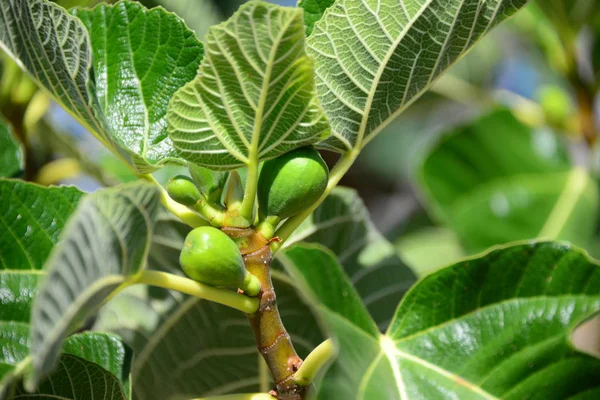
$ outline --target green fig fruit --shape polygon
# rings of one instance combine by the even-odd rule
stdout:
[[[212,227],[205,226],[193,229],[187,236],[180,257],[180,263],[185,273],[191,278],[202,283],[213,286],[237,287],[243,289],[245,293],[251,296],[257,295],[261,288],[260,283],[256,277],[248,272],[245,268],[242,256],[235,242],[220,230]]]
[[[260,175],[258,185],[258,200],[261,213],[268,217],[275,216],[279,219],[285,219],[297,214],[308,208],[318,200],[326,189],[329,173],[328,168],[317,150],[310,146],[296,149],[264,163]]]
[[[194,206],[201,198],[201,193],[191,178],[183,175],[179,175],[170,179],[166,187],[169,195],[172,199],[181,204],[188,206]]]
[[[544,85],[538,92],[538,94],[542,108],[547,119],[553,124],[562,125],[569,117],[573,112],[573,108],[571,100],[568,93],[563,89],[556,85]]]

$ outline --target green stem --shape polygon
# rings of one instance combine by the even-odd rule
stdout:
[[[210,225],[207,221],[199,215],[185,206],[174,201],[168,194],[166,190],[156,180],[152,175],[145,174],[138,177],[156,185],[161,190],[161,202],[164,207],[184,222],[192,227],[196,227]]]
[[[208,203],[207,199],[203,197],[202,199],[192,206],[193,209],[212,225],[219,227],[223,226],[226,216],[225,212],[214,207]]]
[[[264,238],[268,240],[273,238],[276,228],[280,221],[279,217],[275,216],[268,216],[270,217],[263,218],[259,223],[256,228],[264,237]]]
[[[275,232],[274,237],[278,237],[280,241],[275,241],[271,243],[271,249],[273,252],[277,251],[298,227],[325,199],[329,194],[337,185],[342,178],[350,168],[356,159],[360,151],[358,150],[353,150],[344,154],[332,170],[329,176],[329,180],[325,191],[318,201],[313,204],[312,206],[301,213],[290,218],[281,226]]]
[[[250,157],[250,162],[248,166],[246,182],[244,196],[242,203],[239,209],[239,215],[251,222],[254,209],[255,200],[258,186],[258,161],[256,156],[252,155]]]
[[[150,285],[178,291],[187,294],[225,305],[243,312],[247,314],[251,314],[257,311],[259,307],[259,299],[253,298],[228,290],[217,288],[203,284],[187,278],[164,272],[148,270],[143,270],[130,284],[138,283]]]
[[[331,360],[335,352],[335,348],[331,339],[328,339],[315,348],[306,358],[294,376],[294,381],[300,385],[307,386],[313,382],[316,376],[326,363]]]

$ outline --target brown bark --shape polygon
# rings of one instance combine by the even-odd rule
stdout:
[[[260,305],[257,312],[247,316],[255,336],[257,347],[266,362],[275,383],[275,392],[278,399],[287,400],[300,400],[304,398],[308,388],[297,384],[293,379],[294,374],[302,364],[302,360],[297,354],[291,341],[290,337],[282,323],[277,306],[275,293],[272,283],[270,271],[272,256],[268,241],[258,232],[252,229],[223,228],[224,232],[234,239],[240,247],[247,270],[259,279],[262,289],[259,295]]]

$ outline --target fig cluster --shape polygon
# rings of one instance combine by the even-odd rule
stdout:
[[[198,212],[216,227],[202,226],[194,229],[187,235],[180,257],[180,263],[185,273],[191,278],[199,282],[217,287],[230,287],[241,288],[247,294],[254,297],[262,290],[258,279],[247,271],[238,244],[217,227],[224,226],[249,227],[227,223],[236,221],[242,190],[241,179],[236,171],[229,173],[215,172],[196,166],[190,166],[191,178],[184,176],[173,177],[167,186],[167,191],[172,199]],[[279,222],[307,210],[320,199],[327,187],[329,176],[328,168],[317,150],[310,146],[296,149],[263,163],[258,179],[257,194],[259,214],[258,224],[254,229],[261,231],[267,240],[271,238]]]

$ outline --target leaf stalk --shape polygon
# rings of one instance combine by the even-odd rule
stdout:
[[[145,270],[131,283],[138,283],[170,289],[228,306],[243,312],[247,314],[251,314],[257,311],[259,307],[259,300],[256,298],[252,298],[229,290],[217,288],[197,282],[191,279],[160,271]]]
[[[152,175],[145,174],[138,177],[156,185],[161,190],[161,202],[164,207],[185,223],[192,227],[197,227],[210,225],[207,221],[199,215],[185,206],[174,201],[168,194],[166,190]]]
[[[300,385],[307,386],[313,382],[316,376],[322,369],[324,365],[331,360],[335,353],[335,348],[331,339],[327,339],[314,349],[306,358],[294,376],[294,381]]]
[[[251,154],[247,170],[247,175],[244,196],[242,203],[239,209],[239,215],[251,222],[254,209],[255,201],[258,185],[258,170],[259,164],[257,155]]]
[[[325,191],[318,201],[314,203],[311,207],[296,215],[290,218],[279,227],[275,232],[274,237],[278,237],[279,241],[274,241],[270,244],[272,252],[276,252],[293,233],[304,220],[311,215],[316,208],[326,199],[329,194],[337,185],[353,164],[361,150],[353,150],[343,154],[330,173],[328,183]]]

